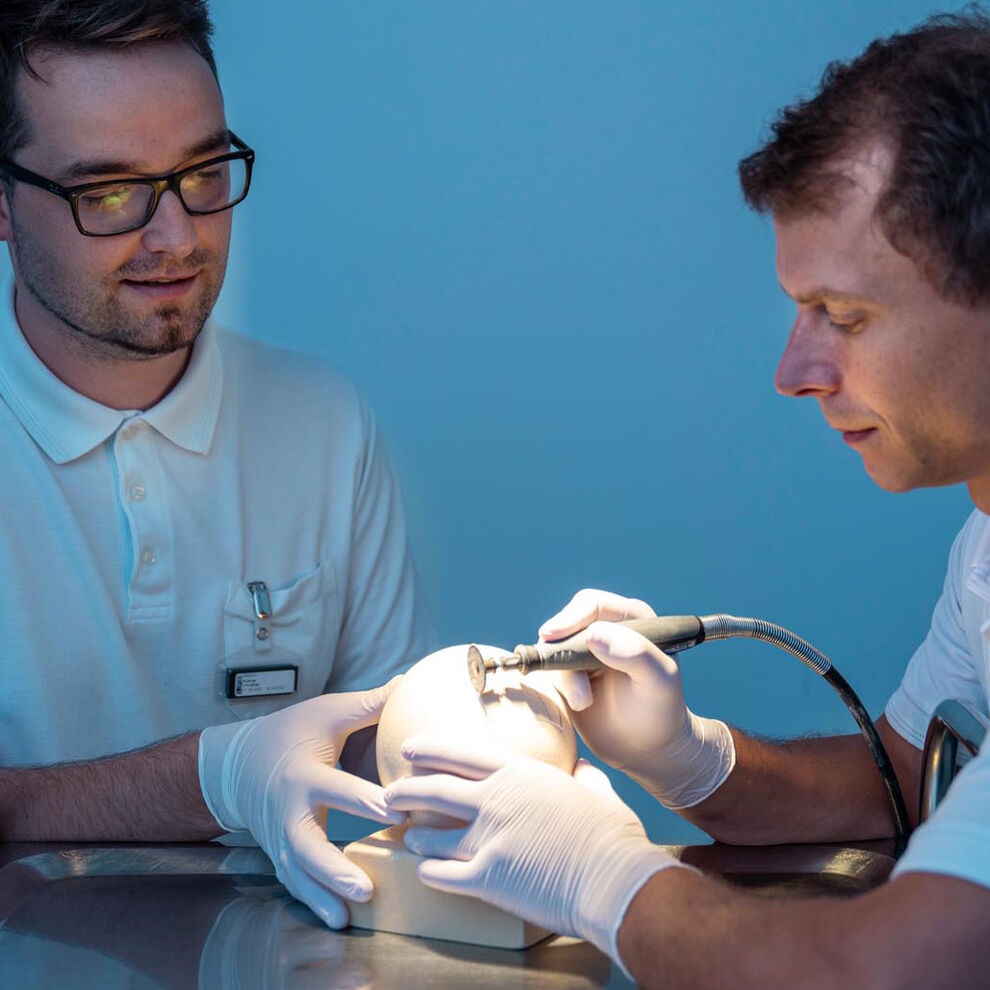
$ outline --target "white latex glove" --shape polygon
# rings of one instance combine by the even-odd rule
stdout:
[[[417,868],[421,881],[437,889],[479,898],[559,934],[575,935],[586,939],[618,961],[617,932],[633,897],[654,873],[670,866],[684,866],[650,841],[636,815],[617,797],[604,773],[585,761],[578,761],[574,775],[528,757],[512,756],[504,766],[487,775],[499,757],[455,747],[436,735],[409,739],[403,749],[418,771],[437,769],[450,771],[405,777],[386,788],[388,806],[404,811],[423,810],[445,814],[469,823],[465,828],[408,827],[404,844],[413,852],[428,858]]]
[[[723,722],[697,716],[686,707],[677,662],[639,634],[614,622],[656,615],[647,603],[590,588],[578,592],[564,609],[541,626],[540,638],[554,641],[586,628],[588,647],[609,669],[589,676],[583,672],[560,672],[557,676],[558,689],[571,709],[572,722],[590,749],[606,763],[630,775],[668,807],[681,810],[703,801],[725,781],[735,764],[735,750],[730,730]]]
[[[207,806],[221,827],[229,831],[249,831],[271,859],[280,882],[329,926],[337,929],[348,924],[348,910],[341,897],[366,902],[374,888],[366,873],[347,859],[325,836],[326,809],[332,808],[385,824],[401,824],[406,817],[385,807],[382,787],[335,767],[347,737],[357,729],[377,723],[382,707],[397,679],[371,691],[324,695],[252,720],[207,728],[201,733],[199,749],[200,784]]]

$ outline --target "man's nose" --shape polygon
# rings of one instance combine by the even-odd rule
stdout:
[[[193,217],[188,214],[178,196],[170,190],[166,190],[162,195],[154,215],[142,231],[142,239],[145,249],[154,252],[165,252],[178,257],[185,257],[196,248],[198,237]]]
[[[838,391],[841,381],[839,366],[836,358],[834,342],[829,339],[826,332],[816,325],[816,320],[800,313],[792,326],[787,344],[777,367],[774,383],[777,391],[785,396],[821,398]]]

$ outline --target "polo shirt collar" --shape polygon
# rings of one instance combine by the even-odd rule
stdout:
[[[173,443],[189,451],[201,454],[208,453],[218,418],[222,389],[222,368],[213,320],[208,320],[194,345],[189,363],[181,379],[161,401],[146,411],[112,409],[77,393],[55,376],[36,355],[21,332],[15,316],[13,279],[8,277],[0,299],[0,394],[34,440],[54,462],[61,464],[77,459],[105,441],[127,420],[142,418]]]

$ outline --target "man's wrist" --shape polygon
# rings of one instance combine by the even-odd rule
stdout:
[[[723,721],[698,716],[688,710],[682,730],[675,739],[656,754],[656,759],[648,766],[627,767],[627,772],[666,807],[678,811],[692,807],[706,799],[725,782],[735,766],[736,754],[731,730]]]
[[[587,898],[585,915],[578,919],[575,928],[587,939],[625,968],[619,956],[617,944],[618,932],[629,906],[645,883],[658,872],[672,866],[697,872],[694,868],[681,862],[644,837],[640,839],[623,839],[611,847],[606,854],[598,858],[594,869],[589,872],[582,886]]]
[[[228,832],[246,831],[247,827],[238,814],[230,787],[228,757],[237,738],[248,726],[249,722],[235,722],[204,728],[199,736],[198,761],[199,783],[205,804],[220,827]]]

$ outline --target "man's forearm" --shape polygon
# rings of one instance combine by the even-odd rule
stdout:
[[[633,899],[619,930],[617,945],[622,960],[643,987],[671,989],[729,985],[740,990],[801,987],[810,990],[847,990],[851,987],[896,988],[911,986],[934,988],[978,985],[984,976],[985,917],[990,905],[990,890],[947,876],[909,873],[858,898],[761,898],[686,870],[671,868],[654,875]],[[932,925],[935,916],[944,923]]]
[[[24,769],[0,769],[0,841],[194,841],[215,837],[221,830],[206,806],[198,783],[198,733],[192,733],[135,751],[95,761]]]
[[[720,841],[736,844],[762,844],[869,839],[893,835],[893,823],[879,771],[861,735],[804,739],[781,743],[760,741],[733,729],[737,764],[727,779],[708,799],[680,813]],[[898,737],[882,717],[877,725],[895,767],[911,815],[916,811],[920,752]]]

